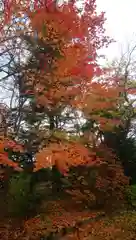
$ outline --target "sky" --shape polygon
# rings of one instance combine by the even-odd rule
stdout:
[[[125,51],[130,41],[133,46],[135,40],[136,43],[136,0],[96,0],[97,6],[97,10],[100,11],[105,11],[107,20],[105,24],[106,32],[110,37],[114,38],[117,42],[113,44],[110,45],[107,50],[104,50],[104,52],[108,58],[109,59],[119,56],[121,52],[121,48]]]

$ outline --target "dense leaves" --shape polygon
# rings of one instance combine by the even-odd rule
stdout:
[[[30,216],[23,225],[23,232],[22,237],[27,235],[31,239],[36,239],[61,233],[68,234],[67,227],[72,232],[71,239],[85,239],[89,237],[91,225],[86,228],[84,234],[81,226],[83,221],[94,219],[100,212],[91,213],[92,209],[105,211],[108,213],[125,205],[126,189],[128,189],[129,179],[125,176],[121,164],[125,158],[120,147],[120,139],[126,139],[119,130],[124,128],[124,114],[122,118],[122,112],[124,88],[119,84],[119,78],[112,75],[109,68],[104,69],[98,65],[99,56],[98,51],[101,47],[107,46],[110,41],[105,35],[104,26],[104,13],[97,14],[95,0],[83,1],[82,9],[78,9],[78,1],[69,1],[60,5],[55,1],[34,1],[5,1],[2,18],[1,29],[2,35],[0,41],[2,54],[7,53],[11,61],[6,66],[7,74],[3,79],[9,80],[13,90],[11,97],[8,111],[2,109],[0,113],[2,117],[0,147],[0,164],[12,167],[22,173],[14,173],[8,184],[7,204],[10,214]],[[39,213],[39,217],[33,217],[35,211]],[[8,42],[11,47],[7,49]]]

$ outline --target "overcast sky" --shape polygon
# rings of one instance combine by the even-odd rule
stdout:
[[[108,57],[108,58],[112,58],[118,55],[119,55],[119,51],[122,44],[123,48],[124,49],[125,49],[128,42],[136,40],[136,0],[96,0],[97,4],[97,9],[100,11],[105,11],[106,15],[107,21],[105,25],[106,29],[108,35],[114,38],[117,42],[117,43],[111,45],[105,52]]]

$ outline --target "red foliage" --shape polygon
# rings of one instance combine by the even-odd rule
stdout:
[[[121,123],[114,115],[118,104],[120,89],[116,83],[116,79],[104,78],[106,71],[100,68],[97,62],[97,53],[100,48],[108,44],[109,40],[104,34],[104,13],[98,15],[96,11],[96,0],[85,0],[82,15],[75,5],[76,1],[71,1],[62,4],[60,8],[56,5],[56,1],[49,0],[47,1],[42,0],[40,1],[35,0],[32,8],[30,0],[11,1],[7,0],[4,6],[5,10],[1,27],[12,22],[12,17],[18,18],[23,15],[27,16],[29,20],[26,24],[20,23],[15,23],[15,34],[19,35],[16,24],[24,25],[23,34],[29,33],[29,35],[33,40],[37,32],[37,40],[43,43],[46,47],[50,46],[51,51],[46,54],[39,55],[40,63],[40,71],[28,69],[24,74],[26,81],[26,85],[34,88],[23,93],[28,96],[34,97],[36,104],[50,110],[55,110],[62,105],[71,106],[83,112],[86,118],[94,119],[102,130],[112,129],[116,125]],[[36,160],[35,167],[35,171],[44,168],[51,167],[55,165],[61,173],[66,174],[71,167],[75,167],[77,172],[67,177],[72,183],[72,188],[66,191],[74,201],[82,205],[90,204],[92,200],[104,206],[108,203],[111,208],[111,204],[123,198],[124,188],[128,182],[123,173],[122,169],[117,167],[115,161],[115,157],[110,150],[102,146],[90,149],[84,146],[84,137],[79,141],[69,141],[69,139],[62,139],[56,142],[51,142],[42,148],[35,156]],[[46,218],[42,221],[38,218],[28,220],[25,225],[25,229],[29,236],[36,238],[49,232],[57,232],[69,226],[75,226],[77,220],[82,220],[91,216],[86,212],[81,213],[77,211],[68,213],[64,208],[59,208],[54,202],[51,207],[55,207],[57,212],[50,214],[50,220]],[[14,151],[23,151],[21,146],[5,137],[0,140],[0,164],[8,165],[20,170],[17,163],[10,160],[5,149],[11,149]],[[89,170],[95,166],[96,176],[94,186],[90,180]],[[113,117],[107,118],[101,113],[110,113]],[[78,173],[78,165],[81,166],[82,171]],[[87,169],[83,173],[83,165]]]
[[[12,167],[16,169],[17,170],[21,170],[21,169],[18,164],[19,163],[13,162],[15,161],[10,160],[8,155],[9,155],[7,151],[5,151],[9,149],[15,152],[22,152],[23,150],[22,146],[7,138],[1,137],[0,142],[0,165],[5,165],[5,166],[7,165]]]
[[[62,210],[61,208],[61,212],[57,211],[54,212],[56,213],[53,213],[44,218],[36,217],[25,222],[25,229],[27,234],[35,239],[36,239],[41,236],[45,236],[44,237],[48,236],[52,233],[58,234],[61,238],[61,234],[63,238],[64,237],[66,236],[63,236],[63,229],[66,229],[66,231],[71,232],[74,237],[74,231],[75,229],[79,230],[78,223],[80,223],[80,225],[85,222],[90,220],[90,222],[97,217],[103,213],[99,212],[90,213],[87,211],[81,212],[77,211],[73,211],[69,212],[64,209]],[[58,203],[54,201],[53,203],[52,201],[52,206],[55,207],[56,205],[56,211],[58,208]]]
[[[120,123],[118,119],[112,118],[104,118],[99,112],[112,112],[116,111],[120,90],[113,79],[105,79],[101,81],[96,78],[104,75],[106,71],[101,69],[97,63],[97,51],[102,47],[109,43],[109,39],[104,34],[104,30],[103,25],[105,20],[103,13],[97,15],[96,8],[96,1],[92,0],[84,1],[82,14],[78,9],[74,1],[62,4],[61,9],[57,6],[55,1],[34,1],[32,8],[29,0],[19,1],[14,1],[6,1],[5,6],[6,22],[11,23],[12,17],[19,17],[24,14],[28,16],[29,21],[24,25],[23,34],[26,34],[26,29],[33,40],[36,32],[37,34],[37,41],[40,41],[51,49],[47,54],[40,54],[39,58],[42,64],[39,71],[32,70],[28,70],[24,73],[27,85],[34,87],[31,91],[29,88],[25,94],[35,98],[37,106],[41,105],[47,109],[55,109],[64,104],[82,110],[87,118],[92,117],[100,126],[101,130],[110,129]],[[74,166],[84,164],[94,164],[94,159],[100,161],[100,158],[94,158],[94,154],[89,152],[84,145],[77,143],[60,143],[50,144],[41,150],[36,155],[36,169],[56,165],[61,172],[67,172],[70,166]],[[22,21],[16,24],[22,24]],[[16,34],[18,33],[16,29]]]

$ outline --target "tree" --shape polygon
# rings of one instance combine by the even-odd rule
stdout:
[[[118,119],[113,117],[113,107],[116,111],[120,89],[117,85],[114,87],[113,80],[108,78],[103,79],[102,74],[105,74],[105,70],[101,69],[97,63],[97,51],[103,46],[108,44],[109,40],[104,34],[103,24],[104,22],[104,14],[97,15],[96,10],[96,6],[94,1],[88,1],[83,4],[82,12],[77,8],[75,2],[61,5],[61,8],[56,8],[56,3],[51,1],[43,5],[33,5],[34,9],[25,3],[17,6],[15,1],[4,11],[9,11],[8,24],[13,23],[12,32],[17,39],[23,39],[23,44],[29,51],[27,64],[18,65],[16,62],[13,66],[13,73],[17,68],[17,73],[15,77],[19,95],[19,104],[15,111],[17,116],[14,127],[15,131],[15,137],[19,140],[22,133],[22,139],[26,130],[26,118],[31,130],[38,131],[38,135],[45,134],[48,128],[49,135],[46,140],[39,138],[34,150],[34,142],[37,135],[30,133],[25,146],[26,151],[30,154],[34,151],[34,153],[37,168],[56,164],[57,159],[67,151],[66,162],[63,167],[67,169],[67,164],[82,164],[89,161],[89,154],[88,150],[83,143],[83,137],[80,137],[76,143],[68,130],[62,138],[65,128],[59,128],[58,124],[65,110],[67,113],[69,108],[72,112],[81,111],[84,115],[86,119],[90,118],[97,124],[98,128],[109,128],[118,123]],[[40,120],[34,120],[40,111],[41,116],[47,119],[48,127],[45,128],[45,121],[44,119],[43,131],[39,131],[42,124],[38,125]],[[76,163],[71,157],[73,153],[68,153],[72,146],[75,153],[81,156]],[[29,109],[32,115],[28,117]],[[30,126],[35,121],[36,126]],[[45,159],[46,153],[48,158],[53,160]],[[61,163],[57,163],[60,169]],[[104,116],[105,113],[111,117]],[[20,124],[25,123],[22,128]],[[18,21],[13,21],[13,19],[18,19]],[[39,153],[35,154],[40,149]]]
[[[136,102],[135,93],[136,80],[135,77],[135,51],[136,47],[134,43],[131,47],[131,43],[130,45],[129,43],[127,52],[121,54],[120,58],[116,59],[112,62],[111,67],[113,74],[118,80],[118,84],[121,86],[122,90],[120,98],[121,100],[117,110],[118,114],[120,117],[122,124],[121,126],[116,128],[117,129],[113,132],[114,131],[105,132],[104,135],[104,140],[107,146],[113,149],[116,154],[122,163],[124,168],[125,172],[126,175],[131,177],[132,178],[132,182],[135,182],[135,157],[136,153],[135,140],[135,100]]]

